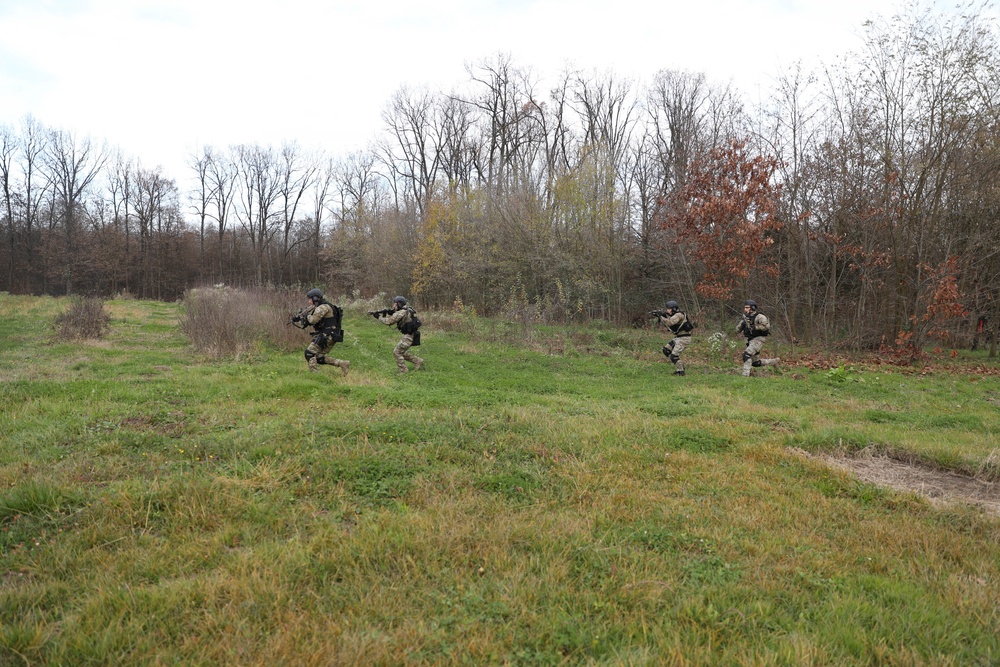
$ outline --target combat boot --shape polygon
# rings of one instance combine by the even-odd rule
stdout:
[[[350,362],[346,360],[341,360],[338,364],[342,371],[344,377],[346,377],[348,374],[350,366]]]

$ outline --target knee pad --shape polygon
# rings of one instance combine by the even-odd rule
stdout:
[[[304,352],[305,359],[307,360],[307,361],[317,356],[315,353],[308,349],[307,348]]]
[[[676,364],[680,359],[679,355],[673,354],[669,354],[669,358],[672,363]]]
[[[744,351],[742,355],[742,358],[744,362],[751,360],[753,355],[745,351]]]
[[[324,365],[328,363],[326,357],[324,356],[320,355],[315,359],[317,359],[317,363],[320,364]]]
[[[762,362],[759,360],[755,361],[753,361],[751,365],[754,367],[760,367],[762,366]]]
[[[672,352],[672,346],[667,345],[662,348],[662,350],[663,354],[668,357],[670,357]]]

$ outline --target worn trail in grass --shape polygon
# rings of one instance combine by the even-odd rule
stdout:
[[[58,300],[0,296],[0,434],[0,663],[195,664],[994,664],[1000,657],[1000,522],[970,507],[936,508],[916,496],[887,491],[786,451],[788,445],[813,451],[873,446],[998,480],[988,461],[997,448],[1000,385],[995,377],[855,373],[846,378],[812,370],[743,380],[695,345],[687,378],[673,378],[649,332],[630,332],[559,345],[559,356],[494,342],[461,329],[424,331],[427,371],[396,377],[390,353],[395,332],[353,315],[339,355],[352,361],[352,374],[305,374],[301,354],[267,349],[239,363],[198,358],[176,328],[177,306],[112,302],[112,334],[101,343],[62,343],[38,334],[37,323],[61,306]]]

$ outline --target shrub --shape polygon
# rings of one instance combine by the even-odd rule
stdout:
[[[91,297],[74,297],[68,309],[56,317],[55,324],[58,335],[64,339],[101,339],[110,328],[110,315],[105,309],[103,300]]]
[[[211,357],[242,357],[257,351],[266,343],[288,352],[305,345],[303,333],[288,324],[292,313],[303,305],[304,297],[296,291],[265,288],[241,289],[219,287],[192,289],[185,293],[184,300],[185,312],[180,327],[198,351]]]

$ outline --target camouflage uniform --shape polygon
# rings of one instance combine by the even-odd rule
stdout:
[[[659,322],[669,329],[674,336],[662,350],[674,365],[674,375],[685,375],[685,368],[680,355],[691,341],[691,333],[681,329],[687,320],[686,315],[677,309],[672,315],[665,316],[659,315]]]
[[[403,334],[393,351],[397,367],[400,373],[408,372],[407,361],[414,364],[414,370],[418,370],[422,367],[424,360],[409,353],[408,351],[414,343],[414,334]],[[387,325],[395,325],[399,328],[411,321],[414,311],[407,305],[389,314],[377,316],[379,321]]]
[[[332,335],[324,330],[317,328],[312,341],[305,351],[305,356],[310,372],[317,372],[319,364],[338,366],[345,377],[348,373],[350,365],[349,361],[327,357],[326,355],[335,344]],[[302,320],[315,327],[324,321],[334,316],[334,311],[330,304],[324,301],[306,310],[301,314]]]
[[[770,332],[770,326],[768,318],[754,308],[744,314],[737,328],[737,332],[743,334],[747,340],[746,348],[742,356],[743,362],[742,373],[743,377],[750,377],[752,367],[771,366],[780,362],[780,358],[770,358],[760,359],[759,354]]]

